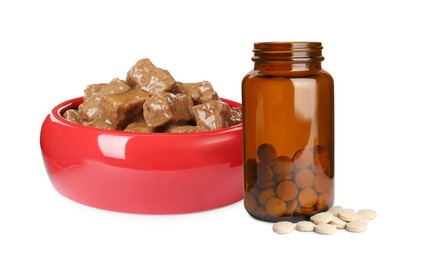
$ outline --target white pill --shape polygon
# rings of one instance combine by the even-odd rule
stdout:
[[[309,221],[300,221],[296,223],[296,229],[300,231],[308,232],[310,231],[314,231],[315,227],[315,224],[313,222]]]
[[[293,229],[293,223],[288,221],[280,221],[282,222],[278,222],[274,224],[273,225],[273,231],[279,234],[285,234],[290,233]]]
[[[361,221],[354,221],[346,224],[346,230],[352,232],[357,232],[355,233],[364,232],[367,228],[367,222]]]
[[[331,234],[335,233],[335,232],[337,228],[333,225],[324,223],[322,224],[317,224],[315,227],[315,232],[319,233],[320,234]]]
[[[312,216],[310,219],[313,223],[318,224],[328,223],[332,220],[333,216],[334,215],[330,212],[321,212]]]
[[[361,217],[362,219],[369,220],[375,219],[377,216],[377,212],[375,210],[369,209],[362,209],[357,212]]]
[[[348,222],[360,220],[361,218],[359,214],[354,210],[352,209],[343,209],[338,213],[338,217],[343,220]]]
[[[333,219],[328,223],[335,226],[340,229],[344,229],[346,225],[346,222],[342,220],[336,216],[333,216]]]
[[[328,212],[330,212],[335,216],[337,216],[340,211],[343,210],[343,207],[338,205],[336,206],[335,206],[329,209]]]

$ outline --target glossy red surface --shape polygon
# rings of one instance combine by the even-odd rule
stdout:
[[[152,133],[128,133],[120,131],[112,131],[83,126],[65,120],[61,115],[69,108],[76,108],[83,100],[79,97],[62,103],[55,107],[43,122],[40,139],[42,153],[46,169],[52,184],[58,192],[70,199],[83,204],[103,209],[122,212],[158,214],[183,213],[207,210],[227,205],[243,199],[242,138],[242,126],[240,125],[220,130],[196,133],[176,134]],[[228,100],[223,100],[231,106],[242,107],[239,103]]]

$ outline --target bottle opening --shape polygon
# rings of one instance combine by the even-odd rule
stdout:
[[[322,53],[323,48],[321,42],[259,42],[254,44],[254,55],[251,59],[255,62],[320,62],[324,60]]]

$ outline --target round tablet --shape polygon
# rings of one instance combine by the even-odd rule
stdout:
[[[324,210],[324,211],[328,209],[328,206],[331,200],[331,197],[329,193],[327,192],[326,192],[318,195],[318,199],[316,205],[318,210]]]
[[[315,226],[315,232],[319,233],[320,234],[331,234],[335,233],[335,232],[337,228],[334,226],[330,224],[322,223],[324,224],[319,224]]]
[[[301,149],[296,152],[293,157],[293,162],[295,166],[296,167],[302,169],[300,168],[305,168],[309,166],[313,161],[313,154],[307,149]]]
[[[376,218],[377,214],[378,213],[374,210],[370,209],[362,209],[357,212],[363,219],[367,220],[371,220]]]
[[[330,187],[331,183],[331,179],[326,175],[324,174],[317,174],[314,179],[314,184],[315,190],[319,193],[323,193],[328,191]]]
[[[300,221],[296,223],[296,229],[300,231],[308,232],[310,231],[314,231],[315,227],[315,224],[313,222],[309,221]]]
[[[285,213],[286,207],[286,203],[282,200],[278,198],[274,197],[268,199],[265,205],[265,208],[269,216],[276,218],[280,217]]]
[[[319,155],[319,162],[322,168],[327,175],[332,178],[333,176],[331,170],[331,166],[328,152],[324,152],[320,154]]]
[[[273,231],[278,234],[285,234],[290,233],[293,229],[293,223],[292,223],[288,221],[280,221],[282,222],[278,222],[274,224],[273,225]]]
[[[293,214],[293,213],[297,207],[298,203],[296,199],[294,199],[292,200],[287,202],[286,205],[286,210],[284,214],[285,215],[289,215]]]
[[[346,230],[352,232],[358,233],[360,232],[364,232],[367,228],[367,222],[363,221],[353,221],[346,224]]]
[[[346,225],[346,222],[342,220],[336,216],[333,216],[333,219],[328,223],[335,226],[340,229],[344,229]]]
[[[340,211],[343,210],[343,207],[338,205],[333,207],[329,209],[328,208],[328,212],[330,212],[335,216],[337,216]]]
[[[266,144],[261,144],[257,149],[257,155],[260,161],[263,162],[269,162],[275,159],[276,155],[276,150],[274,146],[268,143],[264,143]]]
[[[264,163],[261,162],[257,164],[257,180],[260,182],[266,182],[270,181],[273,177],[273,174],[270,166]]]
[[[311,188],[306,188],[301,191],[298,197],[299,203],[302,206],[306,208],[312,207],[317,201],[318,197],[316,191]]]
[[[276,197],[276,195],[273,189],[266,189],[259,193],[258,198],[259,203],[263,204],[264,206],[267,201],[267,200],[273,197]]]
[[[272,167],[275,174],[281,176],[290,175],[292,172],[294,168],[294,166],[293,162],[291,158],[286,156],[280,156],[276,158],[275,158],[272,163]]]
[[[338,213],[338,217],[343,220],[348,222],[360,220],[361,218],[359,214],[357,214],[355,210],[351,209],[343,209]]]
[[[246,209],[253,210],[257,207],[257,202],[255,198],[251,193],[247,192],[245,192],[244,197],[244,205]]]
[[[295,182],[298,187],[304,189],[304,188],[308,188],[312,186],[314,182],[314,174],[311,170],[304,168],[306,169],[302,169],[297,172],[295,178]]]
[[[282,181],[277,187],[277,194],[282,200],[287,201],[293,200],[296,196],[298,192],[298,189],[295,183],[291,181]]]
[[[244,174],[246,179],[250,179],[258,177],[257,176],[257,163],[255,159],[247,159],[244,166]]]
[[[322,213],[318,213],[312,216],[310,219],[313,223],[318,224],[329,223],[333,218],[333,214],[330,212],[320,212]]]

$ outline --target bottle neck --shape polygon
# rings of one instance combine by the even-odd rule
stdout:
[[[254,69],[260,74],[274,76],[296,76],[313,75],[318,73],[322,70],[321,63],[324,59],[322,55],[322,46],[320,42],[263,42],[254,44],[254,55],[252,59],[254,62]]]

